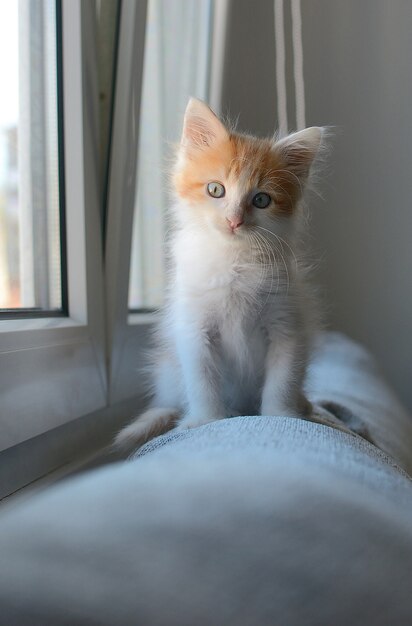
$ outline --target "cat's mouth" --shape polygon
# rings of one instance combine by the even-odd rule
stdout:
[[[235,229],[233,229],[227,228],[226,231],[229,235],[230,236],[238,236],[242,234],[244,232],[245,228],[242,226]]]
[[[245,234],[247,227],[245,223],[234,228],[229,227],[231,226],[225,225],[224,230],[226,234],[229,238],[237,238],[241,237]]]

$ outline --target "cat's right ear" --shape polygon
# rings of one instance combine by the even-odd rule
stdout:
[[[195,98],[191,98],[187,106],[184,118],[183,131],[181,141],[181,145],[185,150],[196,149],[202,149],[213,146],[215,144],[228,139],[228,133],[225,127],[222,123],[209,107],[203,102]]]

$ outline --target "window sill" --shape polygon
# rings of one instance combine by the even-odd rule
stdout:
[[[0,315],[0,337],[1,333],[16,332],[29,331],[36,330],[76,327],[80,324],[71,318],[65,317],[51,317],[37,318],[15,319],[1,319]]]
[[[130,400],[91,413],[40,435],[13,447],[0,452],[0,474],[2,478],[0,486],[0,501],[5,504],[20,501],[20,496],[25,497],[36,493],[68,477],[84,471],[125,459],[122,455],[113,452],[110,447],[116,432],[127,423],[142,410],[143,402],[141,397],[136,396]]]

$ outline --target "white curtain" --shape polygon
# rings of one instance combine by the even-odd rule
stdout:
[[[212,0],[149,0],[146,33],[142,99],[140,119],[138,166],[129,293],[129,309],[151,309],[161,306],[164,286],[164,265],[165,215],[168,204],[167,179],[166,173],[168,165],[167,160],[171,153],[170,144],[179,141],[183,114],[189,97],[193,96],[207,100],[208,95],[212,14]]]

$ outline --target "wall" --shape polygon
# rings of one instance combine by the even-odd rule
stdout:
[[[307,118],[307,125],[334,125],[337,129],[331,160],[330,172],[322,189],[324,201],[315,201],[313,208],[313,229],[321,261],[316,278],[327,294],[330,326],[346,332],[372,349],[387,377],[407,405],[412,408],[411,360],[412,334],[412,139],[411,107],[412,99],[411,63],[412,55],[412,3],[407,0],[304,0],[302,4],[303,36]],[[239,127],[260,134],[271,133],[276,122],[275,64],[273,0],[236,0],[231,4],[225,73],[224,108],[239,118]],[[289,16],[286,10],[286,32],[290,32]],[[288,70],[290,92],[292,74],[289,61]],[[290,121],[294,102],[290,101]]]

